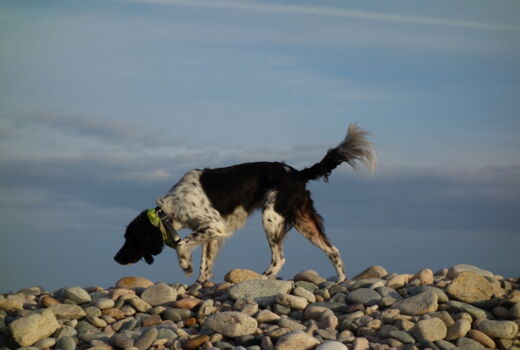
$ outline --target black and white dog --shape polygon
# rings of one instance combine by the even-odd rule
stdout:
[[[265,278],[275,278],[285,261],[282,245],[286,233],[293,227],[312,243],[324,251],[334,266],[339,281],[345,280],[344,265],[337,248],[331,244],[325,235],[322,218],[315,209],[310,194],[306,189],[306,182],[323,177],[326,181],[333,169],[345,161],[355,169],[360,161],[373,170],[376,163],[376,154],[372,143],[368,141],[366,132],[351,124],[344,140],[336,147],[329,150],[321,161],[308,168],[298,170],[282,162],[262,162],[246,163],[223,168],[188,171],[181,179],[166,195],[158,198],[156,208],[143,211],[128,225],[125,235],[125,243],[114,258],[120,264],[135,263],[143,257],[148,264],[154,262],[153,255],[158,255],[166,244],[176,249],[180,265],[186,274],[190,274],[192,270],[191,250],[202,244],[202,255],[198,282],[210,280],[212,273],[212,267],[222,242],[245,224],[248,216],[256,209],[262,209],[262,222],[272,254],[271,263],[264,273]],[[194,231],[181,240],[177,234],[177,230],[188,228]]]

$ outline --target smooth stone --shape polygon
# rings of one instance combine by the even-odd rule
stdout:
[[[193,309],[202,303],[202,300],[194,297],[188,297],[186,298],[180,299],[175,302],[173,306],[178,309],[185,309],[189,310]]]
[[[414,275],[408,274],[402,274],[392,277],[394,278],[389,279],[386,286],[392,288],[397,289],[402,287],[406,285],[410,280],[413,276]]]
[[[308,350],[313,349],[320,343],[319,340],[308,334],[302,331],[293,331],[279,337],[276,343],[275,350],[296,350],[294,349],[303,350]]]
[[[493,286],[487,279],[477,272],[471,271],[465,271],[459,273],[453,280],[453,282],[446,288],[446,292],[454,298],[462,302],[471,303],[482,301],[489,300],[493,294]]]
[[[434,280],[433,272],[432,270],[427,268],[423,268],[412,277],[412,280],[417,279],[419,280],[422,285],[428,285],[433,284]]]
[[[483,332],[475,329],[471,329],[467,334],[468,337],[478,342],[484,346],[484,347],[492,349],[496,348],[496,343],[487,335]]]
[[[263,276],[254,271],[246,269],[234,269],[230,271],[224,276],[224,281],[231,283],[238,283],[243,282],[249,280],[261,279],[264,277]]]
[[[194,350],[199,348],[199,347],[210,339],[208,335],[199,335],[195,337],[188,339],[184,344],[184,349],[189,350]]]
[[[312,283],[319,286],[321,283],[326,282],[326,279],[322,277],[314,270],[305,270],[295,275],[293,279],[295,282],[298,281],[304,281]]]
[[[35,347],[39,349],[45,349],[53,347],[56,343],[56,339],[54,338],[44,338],[35,343],[34,346]]]
[[[49,295],[46,295],[41,298],[41,303],[44,307],[48,307],[52,305],[58,304],[62,303],[60,301],[53,297]]]
[[[472,305],[466,303],[453,300],[449,300],[448,305],[449,307],[458,311],[462,311],[467,313],[471,315],[474,319],[486,319],[487,315],[485,311]]]
[[[90,307],[83,308],[83,309],[86,314],[86,316],[95,317],[100,317],[102,314],[101,310],[97,307],[93,306],[88,306]]]
[[[268,305],[273,303],[277,295],[281,293],[288,293],[292,288],[293,283],[289,281],[269,280],[248,280],[240,283],[228,289],[228,293],[232,299],[237,300],[252,298],[257,303],[262,306]]]
[[[86,316],[86,312],[79,305],[71,304],[58,304],[49,306],[47,309],[53,312],[57,319],[61,319],[70,320],[75,319],[79,319]]]
[[[409,315],[420,315],[431,312],[435,312],[438,309],[437,296],[434,292],[424,292],[414,296],[404,299],[394,304],[392,308],[398,309],[402,314]]]
[[[510,308],[509,313],[509,317],[512,319],[520,319],[520,302],[517,302]]]
[[[319,287],[315,284],[310,282],[304,281],[299,281],[295,282],[295,287],[299,288],[303,288],[309,291],[309,292],[314,293]]]
[[[166,328],[158,328],[158,332],[157,339],[166,339],[169,341],[176,339],[178,336],[173,330]]]
[[[479,343],[478,342],[466,337],[462,337],[457,340],[457,349],[460,350],[485,350],[484,346]]]
[[[125,316],[123,312],[119,309],[115,308],[110,308],[108,309],[103,309],[102,311],[102,315],[108,316],[114,318],[115,320],[119,320],[124,318]]]
[[[451,350],[456,349],[456,345],[448,341],[444,340],[438,340],[433,343],[441,350]]]
[[[158,332],[156,328],[148,328],[147,330],[143,332],[141,336],[135,341],[134,346],[135,347],[140,350],[145,350],[149,348],[152,345],[156,338],[158,334]]]
[[[256,330],[258,324],[256,320],[250,316],[244,313],[232,311],[227,311],[223,312],[220,312],[209,316],[204,323],[204,327],[205,327],[229,337],[235,337],[243,335],[253,334]]]
[[[62,295],[66,298],[76,303],[77,304],[81,304],[93,301],[89,293],[84,289],[80,287],[76,286],[73,287],[69,287],[62,290]]]
[[[54,338],[59,339],[63,337],[72,337],[77,335],[78,334],[77,330],[73,327],[69,326],[64,326],[66,327],[61,328],[54,333]]]
[[[363,337],[357,337],[354,341],[352,345],[352,350],[369,350],[370,348],[368,339],[367,339]]]
[[[70,350],[75,350],[76,348],[76,342],[75,342],[73,337],[71,336],[64,336],[62,337],[57,339],[55,347],[55,349]]]
[[[84,320],[83,320],[79,322],[78,323],[75,328],[78,333],[99,333],[101,332],[99,329],[88,322]]]
[[[94,305],[100,309],[102,310],[105,309],[109,309],[114,307],[115,305],[115,301],[109,298],[98,298],[94,300]]]
[[[293,294],[296,296],[302,297],[306,299],[309,302],[307,303],[312,303],[316,302],[316,298],[314,294],[310,291],[302,287],[297,287],[293,290]]]
[[[351,303],[360,303],[366,306],[370,306],[378,304],[382,297],[379,293],[372,289],[366,288],[359,288],[347,294],[346,300]]]
[[[117,333],[113,335],[112,336],[109,341],[110,345],[115,346],[113,347],[124,349],[128,348],[133,347],[134,343],[134,340],[126,335],[121,333]]]
[[[454,324],[455,321],[453,319],[450,314],[446,311],[436,311],[438,312],[429,313],[429,316],[433,318],[434,317],[436,317],[440,319],[444,322],[447,327],[449,327]]]
[[[450,279],[454,279],[458,274],[462,272],[469,271],[476,272],[485,277],[489,277],[493,278],[494,274],[491,272],[487,270],[480,269],[479,267],[473,265],[465,264],[458,264],[453,266],[448,270],[447,274],[447,278]]]
[[[276,321],[278,321],[281,317],[277,314],[267,309],[265,309],[258,312],[255,318],[256,318],[257,322],[262,323],[268,323]]]
[[[135,296],[131,298],[127,301],[139,312],[149,312],[152,308],[152,306],[140,298],[136,296]]]
[[[170,320],[174,322],[184,321],[185,320],[191,317],[192,313],[189,309],[173,308],[172,309],[168,309],[164,311],[162,315],[164,320]]]
[[[303,310],[307,307],[308,303],[307,299],[300,297],[284,293],[280,293],[275,297],[276,302],[280,304],[292,308],[290,309]]]
[[[323,343],[316,348],[316,350],[348,350],[348,349],[345,345],[340,342],[336,341],[328,341]]]
[[[411,344],[415,343],[415,340],[411,335],[404,331],[400,330],[390,330],[388,333],[389,336],[398,340],[403,343],[407,344]]]
[[[10,313],[14,313],[23,310],[24,300],[26,300],[22,297],[17,295],[10,295],[6,298],[0,299],[0,310],[3,310]]]
[[[445,292],[441,289],[436,287],[430,286],[412,286],[414,287],[407,288],[408,293],[412,296],[425,292],[432,292],[436,294],[437,296],[438,303],[446,303],[450,300],[449,299]]]
[[[395,289],[384,286],[383,287],[379,287],[374,290],[379,293],[383,298],[386,297],[390,297],[396,300],[397,301],[402,300],[402,297]]]
[[[162,320],[160,316],[158,315],[152,315],[142,320],[142,326],[145,327],[149,327],[158,325],[162,323]]]
[[[359,280],[371,278],[381,278],[387,275],[388,273],[386,269],[384,267],[376,265],[374,265],[367,268],[360,273],[351,279],[354,280]]]
[[[483,332],[487,335],[492,338],[513,339],[518,332],[518,326],[516,322],[512,321],[483,320],[477,323],[477,328]]]
[[[53,312],[45,309],[44,310],[31,313],[15,320],[8,325],[12,336],[15,341],[22,346],[30,346],[40,340],[48,337],[54,333],[60,326]]]
[[[134,289],[139,288],[147,288],[155,284],[151,281],[147,279],[140,277],[124,277],[117,281],[116,286],[118,288]]]
[[[466,336],[467,332],[471,329],[471,323],[468,319],[462,318],[457,320],[454,324],[449,327],[448,330],[446,338],[448,340],[455,340],[460,338]]]
[[[437,318],[427,319],[418,321],[412,331],[415,339],[422,341],[428,341],[432,342],[436,340],[441,340],[445,338],[447,334],[447,327],[441,319]]]
[[[280,328],[288,328],[292,330],[290,331],[302,330],[302,331],[306,329],[306,326],[289,318],[286,315],[279,320],[278,324]]]
[[[141,299],[153,307],[160,305],[165,305],[172,302],[176,301],[177,297],[177,291],[168,285],[164,283],[157,283],[145,289],[140,296]]]

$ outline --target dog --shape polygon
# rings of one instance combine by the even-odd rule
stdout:
[[[198,282],[202,283],[211,279],[213,265],[223,241],[245,225],[249,215],[256,209],[262,209],[262,221],[272,256],[270,264],[263,274],[264,278],[275,278],[285,262],[282,243],[287,232],[293,227],[313,244],[323,250],[335,268],[338,282],[346,279],[343,261],[338,250],[325,235],[323,220],[314,207],[310,192],[305,188],[308,181],[323,178],[327,183],[328,177],[337,166],[344,162],[356,169],[360,163],[374,171],[377,160],[375,149],[367,137],[368,133],[354,124],[350,124],[345,137],[336,148],[329,149],[321,161],[307,168],[298,170],[282,162],[258,162],[246,163],[220,168],[188,171],[166,194],[156,200],[157,208],[143,210],[126,228],[124,244],[114,257],[115,261],[123,265],[137,262],[143,258],[149,264],[154,262],[153,256],[158,255],[166,244],[176,250],[180,266],[188,276],[192,273],[191,251],[197,246],[202,245],[202,255]],[[176,232],[183,228],[189,228],[193,232],[181,239]]]

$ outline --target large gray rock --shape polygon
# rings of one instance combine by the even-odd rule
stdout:
[[[252,334],[255,332],[258,325],[257,321],[253,318],[245,313],[232,311],[227,311],[214,314],[208,317],[204,323],[205,327],[229,337],[234,337]]]
[[[485,320],[484,320],[478,322],[478,328],[487,335],[492,338],[513,339],[518,332],[518,326],[516,322],[510,321]]]
[[[370,306],[378,304],[381,299],[381,295],[372,289],[368,288],[359,288],[347,294],[346,301],[353,303],[360,303],[366,306]]]
[[[53,312],[56,318],[68,320],[79,319],[86,316],[86,312],[80,306],[73,304],[55,304],[57,305],[52,305],[47,309]]]
[[[77,304],[81,304],[89,302],[92,300],[91,297],[88,292],[84,289],[80,287],[76,286],[72,287],[64,288],[62,291],[63,296]]]
[[[431,286],[427,286],[421,285],[423,286],[413,286],[409,288],[407,288],[408,293],[412,296],[425,292],[429,291],[434,293],[437,295],[438,303],[446,303],[450,300],[449,299],[445,292],[441,289],[436,287]]]
[[[55,348],[57,349],[66,350],[75,350],[76,348],[76,342],[75,342],[73,337],[71,336],[64,336],[62,337],[57,339]]]
[[[486,319],[487,315],[485,311],[472,305],[466,303],[453,300],[450,300],[448,303],[449,307],[457,311],[461,311],[469,313],[474,319]]]
[[[144,290],[141,295],[141,299],[148,303],[149,305],[153,306],[164,305],[172,302],[177,299],[177,294],[176,290],[172,288],[168,285],[164,283],[157,283],[149,287]]]
[[[441,340],[445,338],[447,334],[447,327],[441,319],[437,318],[427,319],[418,321],[413,329],[414,338],[420,341],[432,341]]]
[[[139,338],[138,337],[133,346],[140,350],[145,350],[149,348],[152,345],[156,338],[158,334],[158,330],[157,329],[152,327],[153,328],[149,328],[143,332]]]
[[[421,315],[427,313],[436,311],[438,307],[437,299],[437,295],[435,293],[428,291],[416,295],[402,300],[396,303],[393,307],[399,310],[402,314],[411,315]]]
[[[487,270],[480,269],[479,267],[473,265],[465,264],[458,264],[453,266],[448,270],[447,277],[449,279],[453,279],[460,273],[466,271],[471,271],[476,272],[485,277],[494,277],[493,273]]]
[[[482,301],[489,300],[493,294],[493,285],[485,278],[477,272],[471,271],[465,271],[459,273],[453,280],[453,282],[446,288],[446,292],[454,298],[462,302],[471,303]]]
[[[238,300],[252,298],[257,303],[264,306],[273,303],[277,295],[281,293],[288,293],[292,287],[292,282],[275,280],[249,280],[240,283],[228,289],[228,292],[232,299]]]
[[[276,343],[275,350],[292,350],[296,349],[301,350],[308,350],[313,349],[320,343],[318,339],[315,338],[311,335],[302,331],[294,331],[280,337]]]
[[[17,319],[11,323],[9,325],[13,339],[19,344],[24,347],[33,345],[35,343],[40,340],[48,337],[54,333],[60,326],[53,312],[46,310],[38,311]]]
[[[381,266],[375,265],[369,267],[351,279],[354,280],[359,280],[371,278],[381,278],[387,275],[388,274],[387,270],[383,267]]]
[[[23,309],[24,299],[22,296],[16,295],[10,295],[6,297],[8,298],[1,298],[0,301],[0,310],[3,310],[9,312],[15,312],[19,311]]]
[[[340,342],[336,341],[327,341],[317,347],[316,350],[347,350],[349,349],[345,345]]]

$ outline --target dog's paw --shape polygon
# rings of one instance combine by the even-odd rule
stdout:
[[[188,277],[192,275],[193,271],[193,269],[191,265],[189,266],[188,266],[184,268],[183,269],[184,272],[187,277],[188,275]]]

